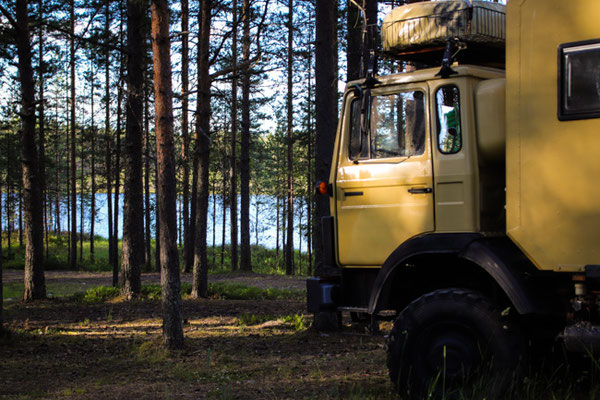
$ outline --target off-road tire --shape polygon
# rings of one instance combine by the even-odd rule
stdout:
[[[451,288],[425,294],[408,305],[398,316],[388,340],[387,364],[390,377],[398,392],[407,397],[422,398],[426,396],[452,398],[459,392],[490,398],[501,398],[513,381],[521,353],[519,336],[506,317],[502,316],[485,297],[471,290]]]

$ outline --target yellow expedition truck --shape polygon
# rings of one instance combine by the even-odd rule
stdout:
[[[515,367],[525,338],[544,332],[561,339],[568,350],[583,351],[600,347],[600,22],[599,0],[509,0],[507,6],[483,1],[452,0],[410,4],[393,9],[381,27],[383,51],[408,63],[407,72],[349,82],[344,93],[329,181],[320,183],[320,193],[330,196],[331,216],[321,220],[326,263],[337,268],[338,274],[308,279],[308,308],[318,324],[347,311],[356,319],[365,319],[375,331],[380,320],[395,320],[388,342],[388,367],[392,381],[402,390],[410,386],[417,393],[443,372],[445,379],[464,379],[469,370],[489,360],[493,373]],[[425,63],[436,68],[421,68]]]

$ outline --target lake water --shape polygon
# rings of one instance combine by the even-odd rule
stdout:
[[[258,195],[251,196],[250,215],[251,244],[258,244],[271,248],[276,248],[277,227],[276,218],[276,198],[271,196]],[[223,225],[223,206],[222,197],[218,195],[211,195],[209,199],[208,225],[207,232],[207,243],[210,247],[213,243],[213,213],[214,215],[214,245],[220,245],[222,241]],[[302,251],[306,251],[307,246],[306,235],[306,206],[303,200],[297,199],[295,207],[295,221],[294,248],[299,249],[301,240]],[[97,212],[95,226],[95,234],[104,237],[108,237],[108,216],[107,195],[99,192],[96,196],[96,208]],[[90,205],[92,196],[84,196],[84,232],[89,234],[91,222],[90,218],[91,212]],[[61,207],[61,230],[68,230],[68,216],[66,206],[66,198],[63,197]],[[155,194],[150,194],[152,235],[154,236],[155,220]],[[225,240],[226,245],[230,242],[230,213],[227,205],[226,213]],[[122,238],[122,220],[123,196],[121,193],[119,204],[119,228],[118,237]],[[3,194],[3,213],[2,217],[3,229],[7,226],[6,194]],[[79,225],[80,217],[80,203],[82,197],[78,196],[77,220]],[[49,210],[49,222],[53,228],[54,211]],[[279,241],[282,242],[282,227],[280,226]],[[178,212],[178,226],[183,225]],[[181,202],[179,201],[177,210],[181,210]],[[238,215],[240,201],[241,201],[238,195]],[[239,215],[238,216],[238,232],[240,228]],[[284,223],[280,214],[280,225]],[[13,226],[18,226],[18,222],[14,221]],[[19,208],[14,210],[15,215]],[[298,229],[300,224],[303,229]],[[54,203],[50,206],[54,209]]]

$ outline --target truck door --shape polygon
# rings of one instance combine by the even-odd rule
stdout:
[[[428,91],[426,86],[412,85],[401,87],[372,89],[368,135],[361,138],[361,100],[351,95],[346,99],[336,173],[336,204],[338,255],[340,264],[347,267],[379,267],[395,248],[411,237],[434,230],[433,199],[433,186],[430,135],[428,123]]]

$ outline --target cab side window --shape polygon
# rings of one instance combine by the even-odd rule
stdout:
[[[372,96],[371,100],[370,135],[367,143],[362,143],[362,153],[360,159],[366,158],[377,159],[396,157],[409,157],[423,154],[425,146],[425,114],[424,93],[420,91],[408,91],[387,95]],[[355,158],[360,151],[360,103],[355,99],[351,108],[350,157]]]
[[[437,132],[438,140],[438,148],[441,153],[446,154],[453,154],[459,152],[462,146],[462,134],[460,116],[460,102],[459,89],[454,85],[448,85],[439,88],[436,93]]]

